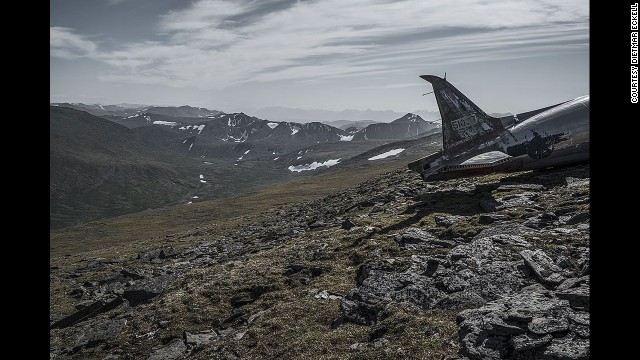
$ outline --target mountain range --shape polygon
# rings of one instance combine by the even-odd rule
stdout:
[[[343,122],[344,129],[320,122],[307,123],[265,120],[242,113],[227,114],[219,111],[185,106],[177,107],[140,107],[130,108],[114,105],[59,104],[50,105],[50,166],[51,170],[50,191],[51,228],[58,228],[98,219],[156,207],[233,196],[294,177],[311,175],[373,149],[398,141],[437,132],[439,127],[415,114],[407,114],[389,123],[372,123],[360,128]]]
[[[375,122],[390,122],[404,115],[403,113],[390,110],[356,110],[350,109],[338,111],[311,109],[313,110],[281,107],[265,107],[255,111],[256,116],[267,119],[283,121],[295,121],[300,122],[319,121],[328,122],[344,120],[349,121],[358,121],[367,120]],[[419,115],[428,121],[432,120],[436,120],[440,117],[438,111],[416,110],[411,113]]]

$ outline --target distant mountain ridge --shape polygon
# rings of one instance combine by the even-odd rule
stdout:
[[[240,112],[227,114],[200,108],[144,108],[131,110],[116,106],[98,106],[74,105],[74,108],[53,104],[50,108],[50,221],[52,227],[57,228],[110,216],[162,206],[237,195],[296,176],[308,176],[377,148],[407,139],[412,139],[428,131],[437,131],[438,127],[415,114],[407,114],[389,123],[375,123],[359,129],[354,126],[343,129],[320,122],[284,122],[266,120]],[[85,107],[96,113],[106,114],[101,116],[90,114]],[[174,116],[184,114],[193,115],[188,117]]]
[[[359,141],[379,139],[390,139],[399,140],[415,136],[438,127],[433,123],[426,121],[416,114],[409,113],[389,123],[379,123],[370,125],[354,133],[353,141]]]
[[[311,121],[330,122],[342,120],[353,121],[360,121],[367,120],[375,122],[390,122],[404,115],[404,113],[388,110],[357,110],[349,109],[340,111],[322,110],[313,110],[279,107],[265,107],[255,111],[255,115],[259,117],[272,120],[285,121],[307,122]],[[411,112],[421,116],[428,121],[439,119],[439,111],[418,110]]]

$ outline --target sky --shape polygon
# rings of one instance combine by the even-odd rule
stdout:
[[[422,95],[431,91],[431,85],[418,77],[423,74],[447,75],[447,79],[486,112],[523,112],[589,94],[589,4],[583,0],[165,0],[50,0],[50,101],[102,104],[190,105],[229,112],[242,111],[248,113],[266,107],[333,110],[356,109],[391,110],[401,112],[437,109],[434,95]]]

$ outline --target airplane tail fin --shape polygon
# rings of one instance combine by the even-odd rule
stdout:
[[[487,138],[494,136],[504,129],[500,120],[488,115],[457,89],[445,79],[432,75],[421,75],[420,77],[432,84],[442,121],[443,145],[445,153],[450,151],[459,145],[471,141],[483,141]]]

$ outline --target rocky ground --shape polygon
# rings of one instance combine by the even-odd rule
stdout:
[[[162,245],[134,254],[117,254],[99,258],[87,255],[80,258],[58,257],[50,259],[50,359],[260,359],[264,358],[369,359],[589,359],[589,291],[590,287],[589,236],[589,168],[588,164],[542,171],[425,183],[415,174],[402,169],[379,176],[354,187],[315,201],[275,208],[254,218],[248,217],[242,229],[189,246],[177,246],[175,236],[167,235]],[[207,229],[197,229],[206,239]]]

